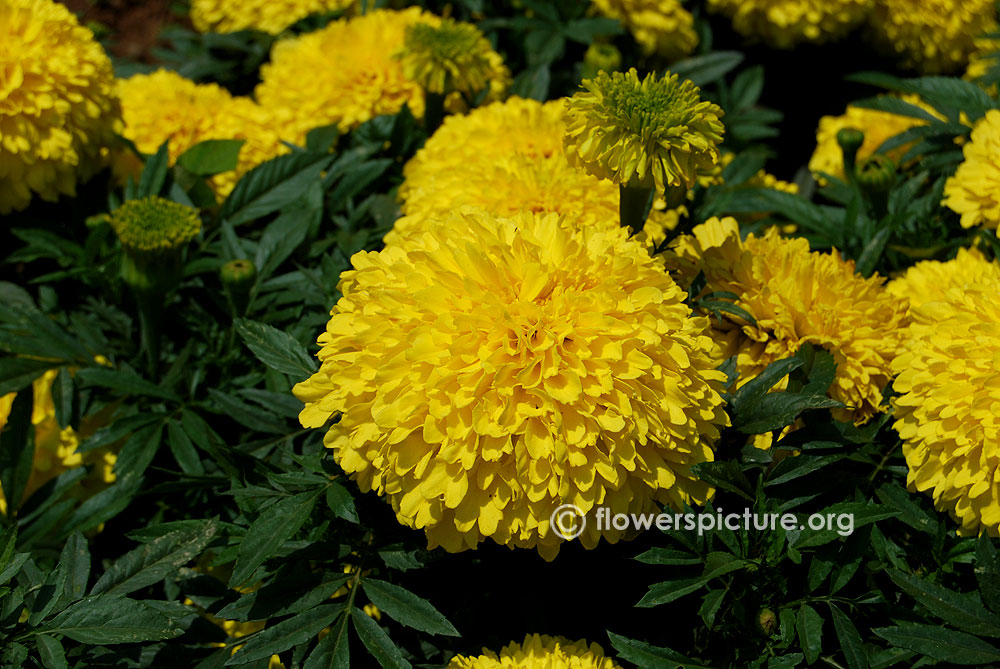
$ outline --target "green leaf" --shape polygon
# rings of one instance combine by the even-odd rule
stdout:
[[[695,660],[690,659],[668,648],[654,646],[648,643],[628,638],[609,632],[608,636],[612,646],[617,652],[619,658],[635,664],[642,669],[711,669],[710,665],[703,664]]]
[[[202,522],[199,527],[179,530],[157,538],[132,550],[114,562],[95,584],[91,591],[92,596],[107,593],[113,595],[124,595],[161,581],[178,570],[182,566],[197,557],[215,535],[218,529],[217,521],[210,519]]]
[[[702,480],[720,489],[735,493],[749,501],[754,501],[754,491],[753,487],[737,462],[733,460],[717,460],[709,462],[698,463],[693,468],[697,476]]]
[[[322,580],[322,574],[294,574],[289,578],[277,579],[252,592],[246,594],[236,601],[224,607],[214,614],[220,619],[239,621],[261,620],[299,613],[306,609],[314,607],[326,601],[347,582],[350,576],[346,574],[335,575],[326,580]]]
[[[635,606],[645,608],[666,604],[681,598],[700,589],[708,582],[704,578],[688,578],[663,582],[651,585],[647,592]]]
[[[731,397],[730,404],[734,412],[740,412],[745,410],[761,400],[775,385],[791,372],[803,366],[804,360],[795,356],[770,363],[764,371],[744,384]]]
[[[199,176],[210,176],[236,169],[240,151],[246,140],[238,139],[211,139],[200,142],[191,147],[178,157],[177,163],[192,173]]]
[[[698,86],[704,86],[720,79],[743,62],[744,58],[742,53],[735,51],[716,51],[705,54],[684,59],[673,64],[670,68],[670,72],[678,74],[681,79],[688,79]]]
[[[171,619],[146,603],[115,595],[101,595],[86,598],[72,605],[57,615],[39,631],[52,635],[63,635],[83,644],[115,644],[162,640],[176,637],[183,632]]]
[[[733,426],[742,433],[750,435],[763,433],[779,429],[791,424],[804,411],[812,409],[839,408],[845,406],[840,402],[821,395],[781,391],[766,394],[737,413],[733,420]]]
[[[290,375],[293,379],[300,380],[311,376],[316,370],[315,361],[301,344],[290,335],[266,324],[246,319],[237,319],[235,323],[236,330],[248,347],[260,361],[272,369]]]
[[[898,570],[892,569],[888,573],[893,582],[933,614],[949,624],[967,632],[982,636],[1000,637],[1000,616],[992,613],[985,609],[976,594],[961,594],[943,587],[904,573]]]
[[[876,496],[885,504],[899,511],[898,519],[902,522],[919,531],[933,535],[937,532],[938,523],[935,516],[922,509],[918,503],[914,500],[914,496],[906,491],[900,484],[885,484],[876,490]]]
[[[34,392],[19,392],[15,397],[4,429],[0,431],[0,485],[8,502],[7,514],[16,515],[16,510],[23,497],[33,466],[35,450],[35,430],[32,421],[34,398]]]
[[[894,96],[883,95],[881,96],[852,101],[850,106],[882,111],[896,115],[914,118],[933,123],[940,123],[940,119],[929,113],[925,109]]]
[[[452,624],[427,601],[396,585],[375,579],[363,578],[360,583],[368,597],[380,610],[404,625],[427,633],[451,636],[459,636],[458,632]]]
[[[763,485],[768,486],[778,485],[797,479],[844,458],[847,454],[811,455],[804,453],[797,457],[785,458],[767,472],[766,479]]]
[[[160,386],[149,381],[130,371],[109,369],[102,367],[92,367],[78,371],[76,378],[82,387],[96,386],[108,388],[127,395],[135,395],[152,397],[179,402],[179,398],[173,393]]]
[[[336,516],[355,524],[360,522],[355,506],[353,497],[344,487],[335,482],[331,482],[326,489],[326,501],[330,509]]]
[[[298,152],[277,157],[254,168],[242,177],[221,207],[220,216],[235,225],[261,218],[297,200],[315,182],[321,178],[321,174],[334,159],[331,155],[308,152]]]
[[[832,528],[813,530],[807,527],[790,543],[796,549],[800,549],[818,546],[826,544],[846,536],[846,527],[843,535],[834,517],[849,515],[853,518],[853,532],[859,528],[879,521],[897,516],[899,512],[878,504],[858,502],[842,502],[831,505],[818,514],[828,518],[834,516]]]
[[[857,260],[856,267],[856,272],[860,275],[867,278],[871,276],[883,254],[886,245],[892,231],[891,227],[882,227],[872,238],[865,247]]]
[[[33,381],[50,369],[59,364],[49,361],[18,357],[7,357],[0,359],[0,396],[19,391],[31,385]]]
[[[1000,650],[974,636],[937,625],[911,624],[874,629],[873,632],[893,645],[911,650],[926,656],[952,664],[986,666],[1000,661]]]
[[[860,635],[851,621],[838,607],[831,602],[827,602],[831,611],[835,630],[849,669],[867,669],[868,663]]]
[[[303,669],[350,669],[349,641],[347,631],[349,616],[346,609],[337,620],[330,631],[319,643],[306,660]]]
[[[306,643],[317,635],[321,630],[329,625],[344,609],[343,603],[328,603],[316,607],[267,628],[254,637],[227,662],[226,666],[240,665],[267,658],[290,648]]]
[[[169,140],[165,140],[154,154],[145,161],[135,197],[140,198],[148,196],[159,195],[165,182],[169,165]]]
[[[236,587],[248,580],[263,562],[274,555],[286,541],[296,533],[308,517],[316,502],[319,492],[307,492],[284,498],[264,509],[260,515],[250,526],[239,548],[238,556],[229,583],[231,587]]]
[[[84,596],[91,569],[91,558],[87,541],[81,532],[76,532],[70,535],[62,550],[59,563],[67,566],[67,579],[64,591],[64,597],[68,600],[66,603],[78,600]]]
[[[171,420],[167,423],[168,433],[168,445],[172,454],[183,472],[193,476],[203,475],[205,471],[200,458],[192,442],[178,421]]]
[[[981,597],[986,605],[995,612],[1000,613],[1000,558],[991,538],[987,534],[982,534],[977,541],[976,550],[975,572]]]
[[[799,609],[796,619],[796,630],[798,635],[800,646],[805,656],[807,663],[812,664],[817,660],[822,649],[822,617],[811,607],[807,604],[803,604]]]
[[[58,640],[44,634],[38,634],[35,638],[37,645],[38,653],[44,667],[48,669],[63,669],[68,667],[64,649]]]
[[[646,564],[679,566],[684,565],[702,564],[702,558],[686,551],[662,548],[652,548],[637,556],[635,559]]]
[[[306,136],[306,149],[311,152],[324,153],[331,151],[335,145],[339,136],[339,125],[335,123],[311,129]]]
[[[382,667],[389,669],[411,669],[410,663],[404,659],[400,651],[380,626],[360,609],[353,607],[350,612],[353,625],[359,637],[372,655],[379,662]]]

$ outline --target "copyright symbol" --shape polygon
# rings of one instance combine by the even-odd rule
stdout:
[[[554,510],[550,516],[550,525],[556,535],[565,540],[571,540],[576,538],[581,535],[585,528],[586,524],[586,518],[584,514],[576,505],[566,503],[559,506]]]

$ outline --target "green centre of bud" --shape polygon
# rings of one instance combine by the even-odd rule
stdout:
[[[438,27],[425,23],[417,23],[407,28],[405,39],[405,51],[414,54],[420,54],[425,58],[441,63],[458,61],[465,58],[477,48],[481,34],[475,26],[445,18]]]
[[[670,128],[688,125],[699,103],[698,90],[689,80],[679,81],[677,74],[658,80],[650,76],[638,84],[622,76],[602,74],[597,77],[606,107],[635,134],[644,135],[651,132],[663,132]]]
[[[127,201],[112,214],[110,222],[126,250],[131,252],[148,253],[164,252],[181,247],[195,237],[201,230],[201,221],[195,209],[157,196],[150,196],[145,198]]]

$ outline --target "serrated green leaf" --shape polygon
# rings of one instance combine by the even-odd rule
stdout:
[[[43,665],[47,669],[64,669],[69,666],[65,656],[65,652],[59,641],[45,634],[38,634],[35,638],[39,655]]]
[[[165,140],[159,147],[156,153],[146,160],[141,174],[136,193],[136,198],[159,195],[165,182],[169,165],[169,140]]]
[[[800,647],[804,653],[807,663],[811,664],[817,660],[822,650],[822,617],[811,607],[807,604],[803,604],[799,609],[796,619],[796,630],[798,635]]]
[[[849,669],[867,669],[868,663],[861,638],[856,628],[847,616],[832,602],[827,602],[830,608],[836,634]]]
[[[360,522],[355,506],[353,497],[344,487],[334,481],[328,484],[325,495],[327,504],[330,509],[336,516],[355,524]]]
[[[1000,637],[1000,616],[990,612],[981,604],[978,595],[958,593],[941,586],[894,569],[888,572],[891,579],[905,592],[911,596],[934,615],[966,632],[982,636]]]
[[[984,603],[994,612],[1000,613],[1000,557],[993,543],[993,539],[984,533],[977,539],[976,551],[975,573],[979,587],[979,591]]]
[[[166,616],[147,604],[121,596],[109,595],[100,595],[86,598],[72,605],[57,615],[39,631],[52,635],[62,635],[84,644],[116,644],[169,639],[177,636],[184,631]]]
[[[350,669],[350,659],[349,644],[347,628],[350,617],[345,609],[341,616],[337,619],[329,633],[323,638],[306,660],[303,669]]]
[[[365,646],[382,667],[388,669],[411,669],[410,663],[404,659],[400,651],[381,627],[361,610],[355,607],[351,609],[350,614],[355,630]]]
[[[33,381],[58,364],[50,361],[16,357],[8,357],[0,359],[0,396],[20,391],[31,385]]]
[[[225,666],[232,666],[245,664],[255,661],[268,658],[272,655],[307,642],[316,636],[322,629],[326,627],[344,610],[343,603],[329,603],[321,605],[264,629],[261,633],[255,636],[233,655]]]
[[[239,586],[251,577],[256,569],[266,560],[275,554],[281,546],[296,533],[311,513],[318,496],[318,492],[307,492],[284,498],[263,510],[260,515],[250,526],[239,548],[238,556],[229,583],[231,587]]]
[[[152,397],[179,402],[179,398],[172,392],[129,371],[108,369],[103,367],[92,367],[78,371],[76,378],[82,387],[98,386],[111,389],[126,395],[135,395]]]
[[[671,73],[678,74],[681,79],[689,79],[697,86],[701,87],[720,79],[743,62],[744,58],[742,53],[735,51],[716,51],[701,55],[690,57],[674,63],[670,68]]]
[[[32,469],[35,451],[35,431],[32,421],[34,398],[34,392],[19,392],[14,399],[4,429],[0,431],[0,484],[8,501],[7,514],[14,514],[24,494]]]
[[[275,370],[289,375],[296,380],[301,380],[310,376],[316,371],[315,361],[309,355],[305,347],[291,336],[269,325],[246,319],[238,319],[235,323],[236,330],[248,347],[261,362]]]
[[[938,625],[905,624],[891,627],[877,628],[873,632],[895,646],[914,651],[923,655],[952,664],[986,666],[1000,661],[1000,650],[972,635],[942,627]]]
[[[654,646],[648,643],[628,638],[609,632],[608,636],[612,646],[617,652],[619,658],[635,664],[642,669],[711,669],[710,665],[704,664],[686,657],[668,648]]]
[[[235,225],[254,220],[270,214],[295,201],[317,181],[333,159],[331,155],[309,152],[298,152],[277,157],[254,168],[241,178],[222,206],[220,216]]]
[[[240,151],[246,140],[238,139],[210,139],[198,143],[188,149],[178,157],[177,163],[192,173],[199,176],[211,176],[236,169]]]
[[[387,582],[363,577],[361,584],[370,601],[383,612],[404,625],[427,633],[451,636],[459,636],[458,632],[451,623],[426,600],[421,598],[401,587]]]

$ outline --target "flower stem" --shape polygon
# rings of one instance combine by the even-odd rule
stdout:
[[[146,357],[148,374],[153,381],[158,379],[158,369],[161,351],[162,307],[163,296],[136,290],[135,294],[138,305],[140,328],[140,336],[141,348]]]
[[[622,184],[620,188],[620,220],[622,227],[629,227],[631,236],[636,234],[643,229],[648,213],[649,203],[652,192],[652,187],[633,186]]]

